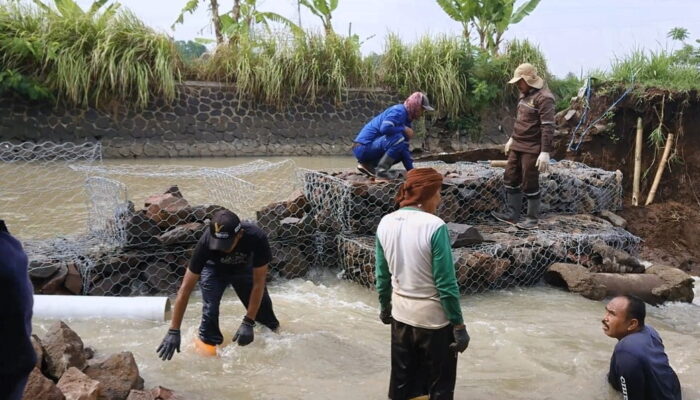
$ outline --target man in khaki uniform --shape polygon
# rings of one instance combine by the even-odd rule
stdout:
[[[547,171],[552,144],[555,108],[553,95],[545,86],[544,80],[538,76],[536,68],[527,62],[517,67],[509,84],[516,84],[520,92],[516,119],[512,136],[505,145],[505,152],[508,158],[504,176],[504,183],[506,194],[506,212],[492,212],[492,216],[501,221],[516,225],[523,229],[537,229],[540,205],[539,173]],[[527,214],[524,222],[520,222],[523,192],[527,200]]]

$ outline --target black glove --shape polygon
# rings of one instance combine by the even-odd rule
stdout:
[[[470,338],[467,332],[466,327],[457,328],[455,327],[453,331],[454,332],[455,342],[449,345],[451,350],[462,353],[466,350],[470,342]]]
[[[254,339],[254,332],[253,328],[256,322],[246,316],[245,316],[238,330],[233,337],[233,341],[238,343],[238,345],[243,346],[250,344]]]
[[[168,332],[159,346],[156,351],[157,351],[158,355],[163,361],[171,359],[175,351],[180,352],[180,341],[181,343],[180,330],[178,329],[169,329]]]
[[[380,313],[379,317],[382,322],[383,323],[389,325],[393,322],[392,312],[392,308],[391,307],[387,307],[386,309],[380,311]]]

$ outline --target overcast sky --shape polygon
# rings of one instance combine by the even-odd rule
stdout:
[[[606,69],[615,56],[622,56],[635,48],[670,49],[678,46],[665,37],[669,29],[678,26],[688,28],[692,40],[700,37],[700,0],[542,0],[534,12],[520,23],[511,27],[505,38],[529,39],[539,45],[548,60],[550,69],[560,77],[571,71],[577,74],[594,69]],[[334,30],[346,34],[350,23],[353,31],[363,39],[376,35],[363,44],[363,53],[382,52],[387,32],[396,32],[404,40],[410,42],[425,34],[459,34],[462,26],[448,17],[434,0],[340,0],[338,8],[333,15]],[[186,16],[184,25],[177,25],[175,31],[169,29],[187,0],[120,0],[122,4],[134,12],[149,25],[181,40],[202,37],[213,38],[205,1],[196,13]],[[296,0],[258,0],[258,10],[278,13],[298,22]],[[302,9],[302,27],[320,29],[320,20]],[[232,7],[233,0],[219,0],[221,12]],[[91,4],[93,0],[77,0],[83,6]]]

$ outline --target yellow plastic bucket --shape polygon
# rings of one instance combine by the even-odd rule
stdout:
[[[198,355],[208,357],[215,357],[217,354],[216,346],[207,344],[203,342],[197,337],[194,338],[195,351]]]

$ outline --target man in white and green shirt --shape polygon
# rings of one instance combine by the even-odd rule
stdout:
[[[401,187],[396,199],[401,208],[383,217],[377,229],[376,240],[376,284],[381,308],[380,317],[383,323],[392,325],[391,351],[392,365],[389,398],[396,400],[408,399],[423,395],[429,395],[431,400],[453,399],[456,376],[457,352],[463,352],[468,346],[469,338],[462,316],[459,301],[459,293],[452,256],[449,236],[445,221],[434,215],[440,202],[441,174],[431,168],[418,168],[408,172],[406,181]]]

